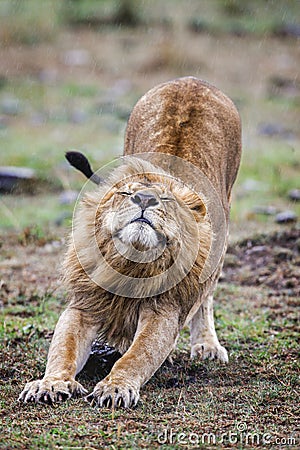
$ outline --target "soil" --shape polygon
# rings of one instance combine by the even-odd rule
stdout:
[[[225,261],[222,279],[224,281],[250,286],[263,286],[267,287],[269,291],[269,295],[285,295],[291,297],[300,297],[300,230],[296,228],[281,231],[268,235],[262,235],[246,239],[235,245],[229,246]]]

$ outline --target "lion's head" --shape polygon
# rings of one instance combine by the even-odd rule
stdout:
[[[143,297],[163,292],[180,282],[196,265],[200,274],[208,255],[211,242],[211,231],[204,201],[196,192],[162,170],[139,158],[131,158],[124,165],[115,170],[107,181],[98,187],[96,191],[84,196],[81,208],[78,212],[73,233],[76,252],[81,265],[92,280],[107,290],[123,296]]]

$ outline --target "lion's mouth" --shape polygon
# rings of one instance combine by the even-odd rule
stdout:
[[[145,223],[152,227],[153,229],[153,226],[151,222],[146,218],[144,217],[139,217],[141,218],[134,219],[129,223],[137,223],[135,222]]]

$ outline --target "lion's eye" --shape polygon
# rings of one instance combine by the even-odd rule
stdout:
[[[132,194],[132,192],[126,191],[118,191],[117,194],[124,196],[131,196]]]
[[[175,201],[174,198],[173,198],[166,196],[161,196],[160,198],[161,200],[166,202]]]

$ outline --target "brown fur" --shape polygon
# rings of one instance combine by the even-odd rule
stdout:
[[[213,237],[205,196],[200,196],[177,180],[168,177],[168,158],[162,170],[139,158],[132,158],[113,172],[110,179],[95,192],[85,196],[76,220],[64,266],[64,278],[69,294],[69,306],[58,323],[50,350],[45,378],[27,385],[20,397],[24,401],[56,401],[84,391],[74,378],[86,361],[92,341],[96,336],[114,346],[124,355],[115,365],[108,377],[99,383],[88,399],[102,406],[130,406],[138,401],[140,386],[148,380],[173,349],[178,334],[183,325],[192,319],[191,339],[192,343],[192,356],[215,357],[224,362],[228,360],[226,350],[220,346],[213,327],[212,308],[212,295],[221,267],[212,268],[210,277],[201,284],[199,280],[210,251]],[[202,171],[215,188],[223,207],[226,223],[228,222],[231,190],[239,167],[241,146],[239,116],[232,102],[217,89],[195,78],[189,77],[163,84],[151,90],[137,103],[129,119],[125,140],[124,155],[137,155],[142,152],[175,155],[191,163]],[[158,199],[158,206],[146,210],[155,225],[155,235],[146,227],[146,238],[136,238],[125,231],[136,210],[131,199],[135,192],[149,193]],[[159,276],[172,266],[175,260],[179,260],[169,278],[157,281],[154,277],[150,291],[143,279],[136,285],[132,299],[132,283],[127,277],[121,280],[119,274],[138,279]],[[149,247],[156,259],[149,261],[132,262],[136,250],[142,251]],[[99,249],[115,272],[111,273],[99,255]],[[200,245],[191,268],[189,262],[198,241]],[[115,247],[116,241],[125,248],[125,257]],[[163,282],[171,283],[171,289],[165,290],[160,288]],[[177,173],[186,169],[176,161]],[[163,242],[165,246],[162,254],[156,253]],[[113,293],[121,287],[127,295]],[[66,384],[50,388],[57,380]],[[167,193],[173,200],[163,198]],[[180,254],[179,242],[184,246]],[[129,192],[121,193],[126,188]]]

